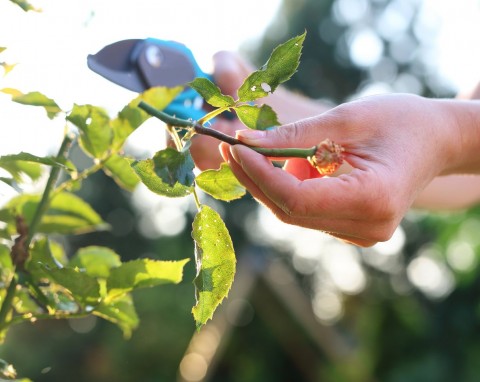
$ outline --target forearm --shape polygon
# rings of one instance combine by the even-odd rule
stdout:
[[[456,142],[455,147],[456,154],[450,168],[444,172],[452,175],[437,177],[420,193],[413,204],[414,208],[437,210],[451,210],[467,208],[480,203],[480,175],[471,175],[480,173],[480,104],[476,101],[444,101],[450,104],[449,108],[458,117],[454,118],[458,132],[452,136],[452,141]],[[480,97],[480,84],[469,96],[475,98]]]
[[[480,176],[476,175],[451,175],[449,176],[440,176],[434,179],[419,195],[416,199],[413,206],[415,208],[433,210],[455,210],[467,208],[480,203]]]

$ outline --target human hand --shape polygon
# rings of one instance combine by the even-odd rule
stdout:
[[[472,105],[455,101],[432,100],[412,95],[388,95],[368,97],[339,106],[323,114],[268,131],[241,130],[237,132],[237,138],[250,145],[268,147],[311,147],[327,137],[345,148],[345,159],[352,167],[350,172],[336,177],[310,178],[315,175],[307,168],[308,164],[301,160],[289,161],[283,170],[273,166],[268,159],[241,145],[229,146],[222,143],[221,152],[237,177],[257,200],[267,206],[281,220],[288,223],[324,231],[346,241],[362,246],[369,246],[389,239],[419,192],[437,175],[472,169],[472,157],[478,157],[479,140],[478,126],[474,127],[471,121]],[[467,139],[458,139],[459,135],[464,138],[477,136],[475,144],[466,148]],[[478,104],[473,106],[478,117]],[[466,129],[460,134],[460,125]]]

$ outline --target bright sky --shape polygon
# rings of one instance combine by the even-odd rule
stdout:
[[[0,55],[0,61],[19,63],[10,74],[0,79],[0,88],[13,87],[25,92],[37,90],[56,100],[67,111],[73,103],[89,103],[106,107],[113,114],[136,95],[113,84],[87,69],[86,58],[88,54],[95,53],[105,45],[122,39],[151,37],[180,41],[190,47],[203,69],[207,72],[211,70],[211,56],[218,50],[237,50],[242,43],[261,35],[276,13],[281,0],[245,0],[241,2],[210,0],[179,0],[163,1],[145,0],[129,1],[107,0],[32,0],[33,4],[43,9],[42,13],[24,12],[8,1],[0,0],[0,45],[9,48]],[[433,22],[440,20],[441,26],[437,44],[438,48],[433,58],[438,63],[438,70],[456,86],[462,88],[480,79],[480,51],[472,48],[480,45],[480,0],[464,0],[455,3],[449,0],[424,0],[427,15],[431,16]],[[47,119],[43,110],[14,104],[9,97],[0,93],[0,154],[26,151],[40,155],[44,154],[47,147],[57,147],[61,139],[63,124],[60,120],[53,123]]]
[[[37,90],[54,99],[67,111],[75,101],[79,104],[88,103],[105,107],[114,114],[137,94],[114,85],[88,69],[86,63],[87,55],[96,52],[106,45],[122,39],[151,37],[182,42],[192,50],[203,71],[211,71],[211,56],[219,50],[238,50],[240,45],[247,40],[260,36],[277,12],[280,0],[245,0],[241,2],[209,0],[183,0],[165,1],[143,0],[129,1],[107,0],[32,0],[31,3],[41,8],[43,13],[25,12],[8,1],[0,0],[0,45],[9,48],[0,55],[0,62],[19,63],[8,75],[0,79],[0,88],[11,87],[27,92]],[[43,156],[46,147],[57,147],[60,142],[63,127],[59,120],[56,127],[46,118],[43,110],[14,104],[9,97],[0,93],[0,116],[2,123],[0,130],[0,154],[26,151]],[[31,140],[24,139],[26,135],[33,136]]]

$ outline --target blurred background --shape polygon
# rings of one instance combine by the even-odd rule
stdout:
[[[238,271],[232,292],[211,323],[196,333],[190,311],[194,301],[192,263],[182,284],[143,290],[134,296],[141,324],[127,342],[116,327],[99,319],[42,322],[13,328],[0,350],[0,357],[14,364],[20,374],[37,382],[186,381],[234,382],[301,381],[353,382],[480,381],[480,208],[449,213],[410,212],[390,241],[365,250],[346,245],[321,233],[282,224],[248,197],[225,205],[202,197],[224,217],[238,255]],[[119,39],[153,37],[180,41],[190,47],[204,70],[211,71],[211,55],[219,49],[238,50],[259,67],[277,44],[308,30],[299,71],[286,85],[292,89],[332,105],[368,94],[387,92],[406,92],[435,97],[450,97],[474,85],[480,78],[480,2],[476,0],[457,2],[426,0],[328,0],[210,1],[178,0],[174,2],[54,1],[32,3],[44,9],[42,13],[24,13],[9,1],[0,2],[0,45],[8,47],[1,60],[18,64],[11,73],[0,79],[1,87],[15,87],[25,92],[39,90],[68,110],[73,102],[100,105],[115,113],[135,95],[100,78],[86,69],[86,56]],[[86,245],[108,245],[127,259],[141,257],[178,259],[194,255],[190,234],[194,208],[187,199],[164,199],[139,186],[132,195],[121,192],[110,179],[97,173],[79,191],[112,227],[112,231],[68,238],[69,252]],[[43,112],[11,103],[7,96],[0,96],[0,118],[9,124],[0,128],[0,154],[28,151],[38,155],[54,152],[60,143],[65,121],[48,121]],[[157,124],[146,123],[130,138],[127,149],[135,155],[146,156],[164,147],[164,137]],[[7,200],[10,191],[1,189],[0,196]]]

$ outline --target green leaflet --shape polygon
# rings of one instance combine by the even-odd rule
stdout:
[[[100,301],[100,286],[97,280],[88,274],[77,269],[69,268],[51,268],[44,265],[43,270],[48,279],[68,290],[74,300],[76,301],[84,307],[88,306],[96,306]]]
[[[219,88],[207,78],[197,78],[188,84],[190,86],[200,94],[208,104],[215,107],[222,108],[236,105],[234,99],[230,96],[222,94]]]
[[[234,175],[227,163],[222,163],[220,169],[216,170],[205,170],[196,177],[196,183],[198,187],[216,199],[224,201],[231,201],[243,197],[246,193],[246,189],[242,186]]]
[[[21,152],[18,154],[12,154],[8,155],[0,156],[0,167],[3,167],[3,165],[13,162],[21,161],[24,162],[31,162],[56,167],[66,168],[66,166],[58,161],[53,157],[41,157],[25,152]]]
[[[239,101],[244,102],[249,102],[266,96],[270,93],[274,92],[278,85],[288,80],[296,71],[299,64],[302,48],[306,33],[305,31],[302,35],[293,38],[275,48],[266,64],[261,69],[250,74],[238,90]]]
[[[31,11],[39,12],[42,10],[31,5],[28,1],[24,0],[9,0],[13,3],[19,6],[24,12]]]
[[[195,251],[197,270],[197,275],[194,281],[196,289],[196,305],[193,307],[192,312],[198,329],[210,319],[218,306],[228,294],[234,279],[236,264],[236,260],[232,242],[226,226],[216,211],[205,205],[203,205],[201,209],[194,218],[192,236],[195,243]]]
[[[43,237],[33,243],[32,248],[30,252],[30,258],[27,260],[25,268],[34,276],[34,278],[38,279],[44,276],[43,267],[46,266],[51,269],[58,268],[63,268],[63,266],[55,256],[52,252],[51,243],[47,238]]]
[[[2,66],[4,71],[4,76],[5,76],[11,71],[12,71],[17,64],[9,64],[5,62],[0,62],[0,66]]]
[[[49,209],[43,217],[38,228],[38,233],[50,233],[75,234],[89,232],[104,229],[108,227],[98,214],[94,211],[90,205],[77,196],[67,192],[63,192],[52,198]],[[15,215],[22,215],[26,220],[27,224],[30,224],[40,199],[40,195],[23,194],[11,199],[0,212],[0,220],[4,221],[8,223],[7,230],[12,235],[15,231]]]
[[[26,105],[43,107],[46,111],[49,118],[52,119],[60,113],[62,112],[62,110],[53,99],[50,98],[39,92],[32,92],[25,94],[16,89],[9,88],[5,88],[1,90],[1,91],[12,96],[12,101],[18,103]]]
[[[80,137],[79,141],[80,145],[85,152],[95,158],[101,158],[105,157],[110,149],[113,138],[113,133],[110,127],[110,119],[108,114],[104,109],[90,105],[79,105],[75,104],[72,110],[67,117],[67,120],[77,126],[80,132]]]
[[[140,181],[138,176],[131,166],[132,160],[129,158],[116,154],[114,154],[105,162],[105,166],[103,169],[106,174],[113,178],[116,183],[122,188],[128,191],[133,191]]]
[[[184,266],[190,259],[186,259],[177,261],[165,261],[149,259],[139,259],[123,263],[121,266],[111,269],[107,280],[108,300],[115,300],[134,289],[157,286],[158,285],[173,283],[177,284],[183,279],[183,270]]]
[[[117,325],[122,331],[125,338],[130,338],[133,330],[137,328],[139,321],[132,299],[131,295],[125,295],[118,299],[107,304],[102,302],[94,308],[93,314],[111,322]]]
[[[87,274],[93,277],[105,279],[109,277],[111,269],[121,266],[122,264],[120,256],[111,249],[107,247],[95,246],[90,246],[79,249],[69,262],[69,267],[73,268],[77,268],[83,271]]]
[[[0,167],[9,172],[13,179],[5,178],[1,179],[9,185],[13,185],[13,180],[19,183],[22,181],[22,174],[27,175],[30,179],[35,180],[39,179],[42,173],[41,167],[39,163],[30,162],[22,161],[5,161],[0,164]]]
[[[152,191],[158,194],[170,197],[182,197],[188,195],[193,192],[194,186],[194,164],[189,151],[183,152],[179,152],[172,148],[167,148],[156,153],[152,159],[137,161],[131,165],[144,184]]]
[[[276,114],[270,106],[266,105],[262,105],[261,107],[254,105],[243,105],[236,108],[235,109],[238,117],[248,128],[258,130],[264,130],[270,127],[276,126],[280,125]]]

